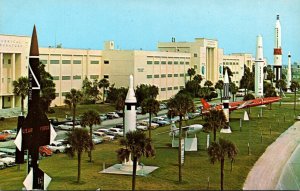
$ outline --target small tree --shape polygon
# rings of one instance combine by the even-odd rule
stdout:
[[[191,97],[187,94],[181,93],[179,93],[174,96],[176,97],[172,97],[167,104],[169,109],[168,117],[169,116],[179,116],[179,142],[178,153],[179,181],[180,182],[182,181],[182,177],[181,166],[182,168],[181,159],[181,148],[180,148],[182,136],[182,121],[183,117],[188,113],[186,112],[193,112],[195,109],[194,103]]]
[[[296,97],[297,91],[300,87],[299,82],[298,82],[294,80],[292,80],[290,87],[291,91],[295,92],[294,93],[294,112],[296,109]]]
[[[100,80],[98,85],[100,89],[103,88],[103,104],[105,101],[105,89],[109,87],[110,83],[109,82],[106,78],[104,78]]]
[[[283,79],[281,79],[276,82],[276,86],[279,88],[280,92],[280,97],[282,97],[282,91],[285,90],[286,90],[287,86],[287,84],[285,80]],[[280,107],[281,105],[281,98],[280,100]]]
[[[154,85],[141,84],[137,86],[135,92],[137,101],[137,105],[140,106],[143,101],[147,98],[152,98],[156,99],[156,98],[158,94],[158,87]]]
[[[149,137],[151,140],[151,120],[152,114],[157,115],[157,114],[159,110],[159,102],[156,100],[152,98],[148,98],[144,100],[141,105],[142,109],[142,114],[150,113],[149,114],[149,123],[148,125]]]
[[[208,149],[208,153],[211,163],[213,164],[218,161],[221,162],[220,169],[221,167],[221,174],[220,172],[221,178],[221,183],[220,181],[221,190],[223,190],[224,171],[224,165],[226,154],[229,159],[234,159],[238,152],[238,150],[234,143],[233,143],[230,141],[223,139],[221,139],[220,137],[219,142],[214,142],[210,145]]]
[[[71,108],[73,116],[72,114],[73,119],[72,117],[73,125],[73,131],[75,127],[75,123],[76,109],[77,105],[79,104],[82,99],[82,94],[80,90],[72,89],[71,88],[70,92],[67,93],[65,97],[64,103],[68,105]]]
[[[204,84],[204,86],[207,86],[209,88],[214,84],[210,81],[208,79]]]
[[[89,126],[90,130],[89,134],[90,136],[90,142],[91,140],[89,151],[89,158],[90,158],[89,162],[92,162],[92,151],[93,147],[92,136],[92,129],[93,125],[99,125],[101,124],[101,120],[99,115],[98,112],[91,110],[86,111],[88,112],[84,112],[81,121],[81,126],[84,127]]]
[[[125,107],[125,103],[126,97],[128,90],[127,88],[122,87],[119,89],[117,89],[117,97],[115,102],[115,106],[116,110],[122,110],[123,116],[123,124],[125,127],[125,112],[124,114]]]
[[[81,162],[82,152],[84,151],[88,151],[90,148],[90,138],[86,129],[77,128],[72,131],[67,133],[67,139],[70,144],[70,148],[67,149],[67,154],[72,157],[74,157],[77,152],[78,167],[77,180],[78,184],[80,182],[81,166]]]
[[[188,76],[189,74],[190,80],[191,82],[192,75],[193,77],[196,73],[195,69],[193,68],[189,68],[187,71]]]
[[[120,141],[120,145],[123,147],[118,150],[117,151],[117,156],[120,161],[129,160],[130,155],[133,159],[133,163],[132,182],[132,190],[134,191],[135,190],[136,180],[136,175],[137,163],[138,161],[142,156],[149,157],[155,156],[155,152],[151,139],[146,137],[146,136],[143,132],[139,131],[129,131],[128,133],[127,131],[125,138],[121,138]]]
[[[24,101],[28,93],[29,87],[28,88],[29,82],[27,77],[20,77],[17,81],[13,81],[13,87],[14,85],[13,93],[16,95],[21,97],[21,115],[25,114],[24,113]]]
[[[235,95],[238,91],[238,87],[234,84],[236,83],[231,82],[229,88],[232,95],[233,102],[234,101],[235,101],[234,97],[235,99]]]
[[[226,118],[224,113],[223,110],[217,110],[213,109],[205,116],[205,120],[204,129],[207,131],[213,131],[214,137],[214,143],[216,140],[216,133],[218,129],[222,129],[222,128],[226,127]]]
[[[222,103],[222,92],[224,84],[225,83],[221,80],[217,80],[219,81],[215,84],[215,88],[218,89],[219,89],[220,93],[221,101]]]

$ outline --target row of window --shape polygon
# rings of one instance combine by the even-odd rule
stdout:
[[[174,61],[153,61],[155,62],[151,61],[147,61],[147,65],[152,65],[154,62],[155,65],[159,65],[159,64],[163,65],[168,64],[169,65],[173,64],[176,65],[180,64],[181,65],[185,65],[183,64],[189,65],[189,62],[179,61],[181,62],[176,61],[172,62]]]
[[[157,74],[151,75],[147,75],[148,80],[149,79],[154,78],[165,78],[166,76],[169,77],[176,77],[181,76],[179,77],[184,77],[184,74],[182,73],[180,74],[166,74],[168,75],[164,74],[160,74],[162,75]]]
[[[73,75],[73,80],[80,80],[81,78],[81,76],[79,75],[75,75],[74,77]],[[98,79],[99,77],[99,75],[90,75],[90,79]],[[62,76],[62,80],[70,80],[71,78],[71,76]],[[53,76],[53,80],[58,80],[61,78],[58,76]]]
[[[180,89],[180,90],[184,89],[184,86],[181,86],[177,87],[179,86],[174,86],[174,87],[160,88],[160,91],[167,91],[172,90],[176,90]]]
[[[50,64],[60,64],[60,60],[50,60]],[[71,60],[62,60],[61,63],[64,64],[71,64]],[[80,60],[73,60],[73,64],[80,64],[83,62]],[[100,62],[96,60],[92,60],[91,62],[90,60],[90,64],[99,64]],[[41,63],[46,65],[48,62],[47,60],[40,60]]]
[[[223,62],[224,65],[238,65],[238,62]]]

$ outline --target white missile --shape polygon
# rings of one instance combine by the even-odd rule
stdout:
[[[230,95],[229,94],[229,87],[230,81],[229,83],[229,78],[227,70],[225,70],[224,80],[223,91],[223,111],[225,115],[227,124],[227,126],[226,128],[222,128],[220,132],[223,133],[231,133],[231,130],[229,124],[230,119],[229,104]]]
[[[124,130],[125,128],[125,134],[130,131],[135,131],[136,129],[136,106],[137,102],[133,86],[133,77],[134,76],[130,75],[129,80],[129,89],[126,97],[125,104],[125,108],[124,112],[125,116],[125,124]]]
[[[274,72],[276,81],[280,80],[281,79],[282,61],[282,57],[281,40],[281,26],[279,18],[279,15],[277,15],[277,18],[275,26],[275,39],[274,56]]]
[[[289,51],[288,56],[288,64],[287,79],[287,84],[288,92],[290,92],[290,87],[292,79],[291,66],[291,55]]]
[[[257,39],[256,57],[255,62],[255,93],[256,97],[263,97],[263,79],[264,75],[263,70],[264,65],[263,52],[263,47],[262,36],[258,34]]]

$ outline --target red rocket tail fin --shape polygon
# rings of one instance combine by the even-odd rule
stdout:
[[[201,98],[201,101],[204,109],[208,109],[211,108],[210,104],[207,102],[206,102],[204,98]]]

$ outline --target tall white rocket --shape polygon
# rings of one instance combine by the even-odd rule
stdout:
[[[130,75],[129,80],[129,89],[126,97],[125,104],[125,108],[124,112],[125,116],[125,124],[124,131],[125,129],[125,134],[130,131],[135,131],[136,129],[136,106],[137,102],[133,86],[133,77],[134,76]]]
[[[287,85],[288,91],[290,91],[290,87],[292,79],[291,64],[291,55],[289,51],[288,56],[288,63],[287,78]]]
[[[229,78],[227,70],[225,70],[224,80],[223,91],[223,111],[225,115],[226,119],[226,127],[221,129],[220,133],[231,133],[231,131],[229,123],[230,119],[229,104],[230,95],[229,94],[229,87],[230,81],[229,83]]]
[[[277,81],[281,79],[282,65],[282,57],[281,40],[281,26],[279,18],[279,15],[277,15],[277,18],[275,26],[275,39],[274,56],[274,67],[275,81]]]
[[[255,63],[255,96],[258,97],[263,97],[263,86],[264,76],[263,69],[264,65],[263,52],[263,47],[262,36],[260,35],[258,35],[257,38],[256,56]]]

